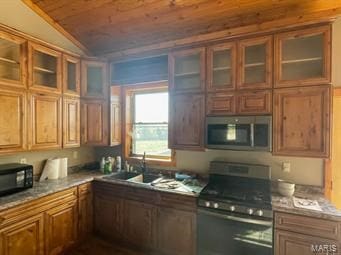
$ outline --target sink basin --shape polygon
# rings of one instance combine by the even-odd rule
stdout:
[[[125,180],[127,180],[133,178],[140,175],[138,174],[140,173],[128,172],[116,172],[118,173],[114,173],[108,176],[103,177],[103,178],[108,179]]]
[[[153,182],[157,180],[157,179],[161,179],[162,177],[158,174],[141,174],[139,175],[138,175],[132,178],[128,179],[128,181],[136,182],[140,183],[144,183],[148,184]]]

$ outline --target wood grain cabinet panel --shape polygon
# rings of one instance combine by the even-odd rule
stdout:
[[[324,26],[282,33],[275,35],[275,88],[284,87],[289,87],[313,85],[330,84],[331,82],[331,26],[329,25]]]
[[[108,137],[108,117],[109,119],[108,110],[108,105],[107,101],[103,100],[87,100],[81,100],[81,140],[82,144],[87,145],[108,145],[109,140]]]
[[[237,114],[245,115],[262,114],[271,114],[272,112],[272,92],[269,90],[261,90],[257,91],[241,92],[237,93],[237,111],[236,109]]]
[[[56,255],[61,253],[65,251],[69,248],[76,243],[77,239],[78,227],[78,219],[77,200],[74,200],[63,205],[50,209],[45,212],[45,219],[44,223],[45,225],[45,254],[50,255]]]
[[[64,96],[63,101],[63,147],[66,148],[75,147],[79,147],[80,145],[80,99],[71,97]]]
[[[81,81],[81,96],[83,97],[96,99],[104,99],[108,98],[108,92],[109,94],[107,63],[105,62],[90,60],[81,60],[81,74],[82,72]]]
[[[274,121],[273,125],[274,129],[274,147],[273,154],[278,155],[317,157],[329,157],[330,123],[330,86],[281,89],[274,90],[274,110],[273,117]]]
[[[187,50],[175,51],[169,54],[169,87],[170,91],[175,92],[180,92],[184,93],[189,92],[205,92],[205,72],[206,68],[205,53],[205,48],[196,48]]]
[[[272,77],[273,55],[273,36],[266,36],[264,37],[260,37],[242,40],[238,44],[238,79],[237,86],[238,90],[245,89],[264,89],[272,87]]]
[[[158,208],[157,213],[157,248],[162,254],[177,255],[192,255],[196,254],[195,251],[196,241],[196,215],[195,213],[171,209],[165,208]]]
[[[135,201],[129,200],[124,200],[124,221],[123,219],[124,226],[124,236],[126,241],[144,250],[149,250],[154,248],[155,244],[155,223],[154,219],[156,214],[156,209],[153,205],[142,202]]]
[[[84,191],[84,188],[88,188],[88,184],[79,185],[78,211],[78,216],[79,220],[78,225],[78,239],[80,240],[84,240],[92,233],[93,229],[93,195],[91,190]],[[81,191],[83,190],[84,192]]]
[[[27,218],[24,220],[0,229],[0,255],[19,255],[23,254],[28,255],[44,255],[44,239],[43,218],[43,214],[39,214],[33,217]]]
[[[63,94],[66,95],[75,96],[79,96],[80,94],[80,80],[81,76],[80,71],[80,60],[79,58],[64,54],[63,57]]]
[[[0,32],[0,84],[13,87],[17,87],[22,89],[27,87],[27,42],[26,40],[11,34],[1,31]]]
[[[207,111],[207,115],[231,115],[235,114],[236,110],[235,96],[234,93],[217,93],[213,94],[208,94],[207,97],[207,108],[206,106]]]
[[[30,149],[34,150],[37,149],[54,149],[61,148],[62,144],[62,103],[61,96],[57,95],[49,94],[38,94],[34,93],[29,95],[30,104],[29,111],[30,109],[29,123],[30,131],[29,135],[30,139]]]
[[[226,43],[224,44],[212,46],[207,49],[207,67],[206,65],[207,73],[207,91],[212,92],[229,91],[235,89],[236,81],[236,43]]]
[[[301,255],[324,254],[339,254],[340,247],[340,243],[334,241],[319,237],[313,237],[308,235],[304,235],[292,232],[285,231],[281,230],[275,230],[275,255]],[[315,248],[316,252],[313,252]]]
[[[200,94],[184,94],[180,95],[171,95],[170,114],[170,141],[169,143],[172,149],[203,149],[204,133],[204,127],[205,105],[205,96]]]
[[[0,89],[0,153],[5,152],[11,152],[22,151],[27,148],[27,127],[26,120],[27,122],[26,99],[26,94],[27,93],[13,90]]]

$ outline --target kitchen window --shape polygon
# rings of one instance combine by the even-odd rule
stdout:
[[[152,161],[151,164],[168,164],[173,162],[173,154],[172,150],[168,148],[168,115],[169,111],[168,106],[168,91],[167,84],[162,83],[125,86],[126,126],[125,139],[124,144],[126,157],[132,160],[134,159],[141,158],[145,151],[147,160]]]

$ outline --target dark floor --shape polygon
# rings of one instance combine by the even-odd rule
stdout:
[[[67,253],[66,255],[145,255],[145,253],[138,252],[127,248],[125,247],[121,247],[113,244],[107,241],[101,239],[97,237],[92,237],[82,242],[79,246],[72,250]]]

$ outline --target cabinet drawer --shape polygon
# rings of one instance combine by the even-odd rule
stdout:
[[[271,114],[272,110],[272,95],[271,91],[266,90],[268,91],[260,91],[242,92],[237,94],[237,113],[240,114]]]
[[[183,195],[172,194],[164,192],[159,192],[158,195],[158,204],[162,206],[167,207],[185,210],[190,211],[195,211],[196,209],[196,199],[197,198]]]
[[[83,184],[82,184],[78,186],[78,195],[80,196],[85,195],[91,193],[92,193],[92,186],[91,182]]]
[[[235,113],[235,96],[231,93],[221,93],[217,94],[209,94],[207,98],[207,115],[231,115]]]
[[[304,234],[307,234],[311,236],[315,236],[325,238],[327,239],[340,240],[341,236],[341,223],[333,221],[302,216],[290,214],[280,213],[275,213],[275,228],[291,231]]]

